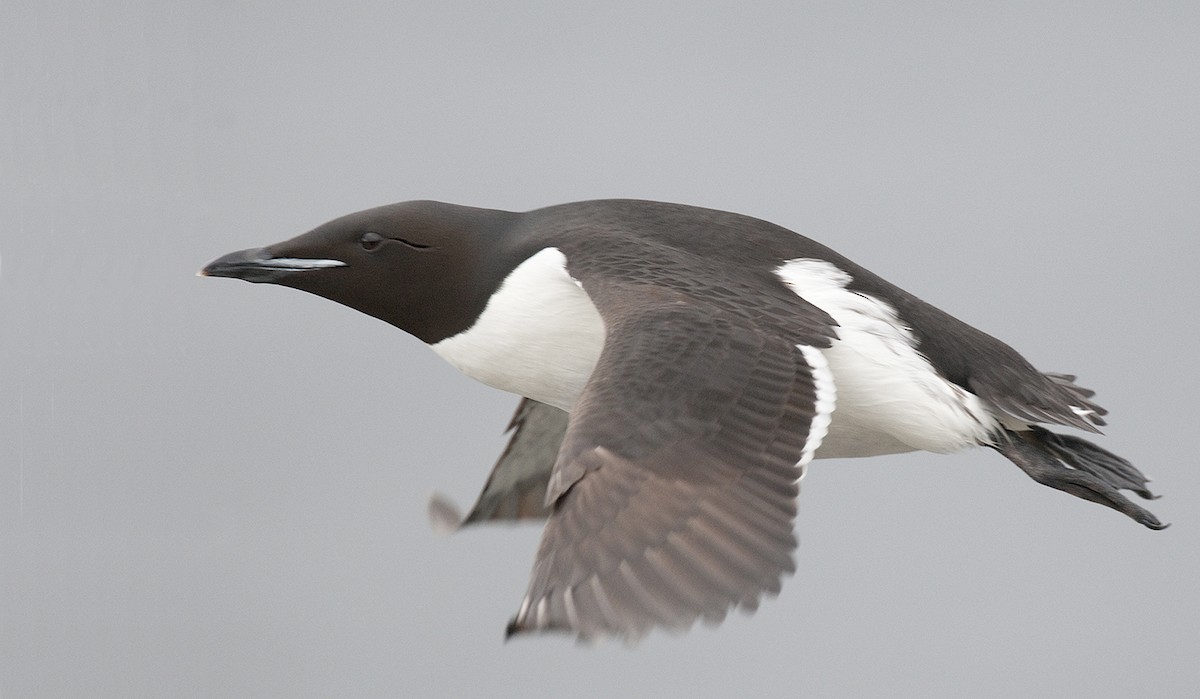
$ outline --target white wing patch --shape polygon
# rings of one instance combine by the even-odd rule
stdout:
[[[800,479],[804,476],[807,465],[812,459],[826,437],[836,405],[836,385],[826,357],[820,350],[807,345],[798,345],[812,373],[816,397],[815,406],[815,414],[810,425],[809,432],[801,457],[797,464],[800,470]]]
[[[851,276],[827,261],[803,258],[788,261],[775,272],[800,297],[827,312],[839,325],[833,346],[822,351],[836,387],[836,408],[815,458],[868,456],[917,450],[945,453],[985,442],[996,423],[977,396],[942,378],[917,348],[916,338],[890,305],[869,295],[847,289]]]

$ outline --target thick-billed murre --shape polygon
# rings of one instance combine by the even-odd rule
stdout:
[[[292,240],[221,256],[200,273],[284,285],[322,296],[385,321],[419,338],[466,375],[524,397],[512,422],[513,436],[466,521],[548,517],[529,588],[508,633],[558,629],[585,638],[608,634],[636,639],[655,627],[681,631],[700,619],[719,622],[734,605],[752,609],[791,572],[798,480],[812,458],[866,456],[922,450],[944,453],[974,446],[990,446],[1038,482],[1114,509],[1155,530],[1166,525],[1118,491],[1153,499],[1145,476],[1129,462],[1079,437],[1050,432],[1042,423],[1098,432],[1105,411],[1069,375],[1039,372],[1009,346],[920,300],[816,242],[766,221],[716,210],[636,200],[578,202],[519,214],[423,201],[384,206],[340,217]],[[431,511],[453,525],[461,522],[448,504],[435,500]]]

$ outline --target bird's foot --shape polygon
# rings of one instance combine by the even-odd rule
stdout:
[[[1148,500],[1155,497],[1145,487],[1145,477],[1128,463],[1083,440],[1075,440],[1086,446],[1068,445],[1060,436],[1038,428],[1029,431],[1007,432],[992,446],[1013,462],[1037,482],[1087,500],[1104,505],[1124,514],[1150,529],[1161,530],[1170,525],[1162,522],[1152,513],[1128,499],[1115,484],[1131,489]],[[1118,460],[1136,475],[1137,479],[1125,474],[1120,477],[1114,475],[1110,469],[1102,468],[1091,450]]]

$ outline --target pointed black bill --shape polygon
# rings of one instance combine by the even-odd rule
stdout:
[[[278,257],[272,256],[266,248],[254,248],[231,253],[216,259],[199,271],[199,276],[236,278],[255,283],[274,283],[285,277],[304,272],[335,267],[346,266],[343,261],[328,259],[309,259]]]

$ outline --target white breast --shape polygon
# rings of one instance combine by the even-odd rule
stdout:
[[[491,299],[474,325],[466,331],[432,345],[434,351],[465,374],[495,388],[515,393],[569,411],[594,368],[604,343],[605,331],[602,320],[588,296],[567,272],[565,255],[552,246],[536,253],[511,272]]]
[[[823,350],[832,371],[837,398],[831,424],[816,458],[864,456],[922,450],[946,453],[985,441],[995,421],[977,396],[942,378],[923,355],[917,351],[915,338],[890,305],[874,297],[846,289],[851,277],[835,266],[819,259],[794,259],[781,266],[776,273],[799,296],[828,313],[839,325],[833,347]]]

